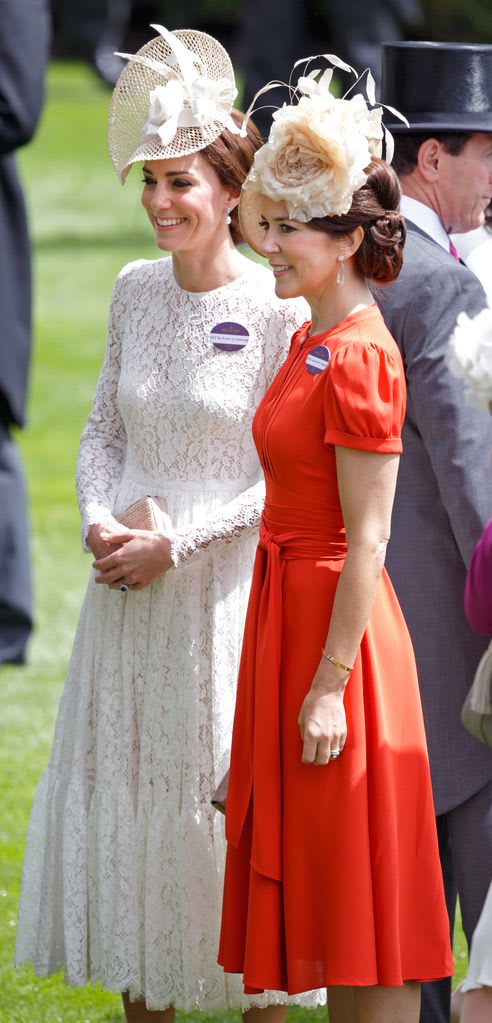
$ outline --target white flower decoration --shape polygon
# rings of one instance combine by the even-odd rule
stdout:
[[[289,217],[307,223],[311,218],[346,214],[350,208],[354,192],[363,186],[367,178],[366,170],[373,156],[381,156],[383,133],[381,107],[371,109],[360,93],[349,99],[337,99],[328,91],[333,71],[329,69],[316,81],[317,70],[299,80],[297,86],[300,97],[298,104],[285,106],[275,112],[268,142],[256,153],[253,166],[243,187],[286,203]]]
[[[230,82],[225,77],[216,81],[200,76],[192,84],[189,91],[189,100],[192,114],[197,124],[205,124],[216,119],[222,120],[226,117],[230,120],[234,128],[234,133],[239,133],[239,129],[229,117],[229,110],[234,99],[237,94],[237,90],[232,90]]]
[[[182,83],[176,80],[171,80],[164,85],[160,85],[151,91],[149,97],[150,101],[148,119],[145,129],[145,134],[158,134],[161,138],[163,145],[167,145],[174,136],[177,129],[179,116],[184,107],[185,91]]]
[[[147,123],[145,127],[145,134],[158,134],[165,147],[174,137],[178,128],[206,125],[216,120],[236,134],[240,131],[230,116],[230,111],[236,90],[231,89],[231,83],[226,78],[215,81],[198,75],[193,81],[169,80],[166,84],[157,86],[149,94],[150,103]]]
[[[149,108],[144,131],[146,135],[159,135],[164,147],[171,142],[179,128],[205,127],[217,122],[235,134],[241,133],[231,116],[231,108],[238,93],[233,80],[224,77],[217,79],[208,78],[203,72],[203,63],[198,55],[186,47],[176,35],[159,25],[152,25],[171,47],[169,56],[160,60],[137,53],[133,55],[124,53],[117,54],[158,74],[165,80],[165,84],[159,85],[149,92]]]
[[[448,366],[453,375],[463,380],[466,384],[465,397],[467,403],[478,409],[488,410],[492,401],[492,308],[486,307],[473,319],[463,312],[459,314],[456,327],[451,338],[448,354]]]

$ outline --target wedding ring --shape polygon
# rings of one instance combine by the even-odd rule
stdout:
[[[335,749],[330,752],[330,759],[335,759],[340,756],[341,753],[341,749]]]
[[[129,586],[125,583],[123,581],[120,585],[120,590],[123,592],[125,592],[129,590]]]

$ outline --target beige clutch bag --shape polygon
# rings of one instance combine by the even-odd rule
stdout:
[[[171,521],[167,513],[167,505],[165,499],[155,497],[145,496],[127,508],[126,510],[116,517],[117,521],[131,529],[137,529],[164,532],[168,532],[172,527]]]
[[[229,777],[229,771],[227,771],[214,792],[211,799],[212,804],[216,810],[224,814],[225,814]]]

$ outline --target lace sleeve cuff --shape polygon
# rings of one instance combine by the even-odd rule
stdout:
[[[174,530],[169,537],[171,548],[171,557],[176,568],[188,562],[190,558],[205,551],[213,544],[218,542],[231,543],[243,537],[245,530],[252,530],[258,527],[264,503],[264,484],[262,480],[225,505],[221,513],[208,521],[194,524],[185,530]]]
[[[90,502],[86,507],[82,518],[81,529],[81,544],[84,551],[89,552],[90,549],[86,541],[87,535],[91,525],[97,524],[101,525],[115,521],[114,517],[108,508],[95,502]]]

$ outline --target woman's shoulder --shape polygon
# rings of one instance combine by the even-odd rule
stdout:
[[[250,278],[253,280],[259,281],[263,280],[265,282],[269,281],[272,283],[273,279],[272,275],[264,263],[252,258],[239,250],[237,250],[241,258],[242,266],[242,275],[246,278]]]
[[[275,284],[272,272],[264,263],[259,262],[252,258],[241,253],[242,261],[242,269],[241,274],[237,281],[243,286],[250,286],[255,289],[271,303],[277,307],[284,303],[275,295]]]
[[[355,314],[340,325],[340,329],[332,332],[332,341],[324,342],[330,353],[326,375],[325,406],[327,420],[326,443],[381,453],[401,453],[401,431],[405,412],[406,392],[403,368],[398,348],[379,316],[371,316],[371,306],[363,315]]]
[[[356,367],[358,362],[365,365],[368,361],[392,363],[399,372],[404,372],[402,358],[397,344],[385,324],[378,307],[374,304],[350,315],[331,329],[312,338],[316,343],[329,349],[331,369],[347,360]],[[310,329],[308,324],[306,332]]]
[[[243,274],[232,284],[238,300],[245,303],[257,320],[266,329],[268,325],[275,332],[278,328],[283,334],[287,329],[290,338],[293,333],[309,316],[309,307],[303,298],[283,300],[277,297],[273,275],[270,269],[248,257],[244,257]]]
[[[172,261],[170,257],[162,257],[154,260],[144,259],[140,259],[132,261],[126,264],[120,271],[117,278],[117,283],[128,283],[132,281],[142,282],[172,275]]]
[[[262,264],[242,254],[242,263],[240,275],[232,285],[240,291],[255,294],[261,297],[261,301],[270,304],[279,300],[275,297],[273,276],[270,271]]]

